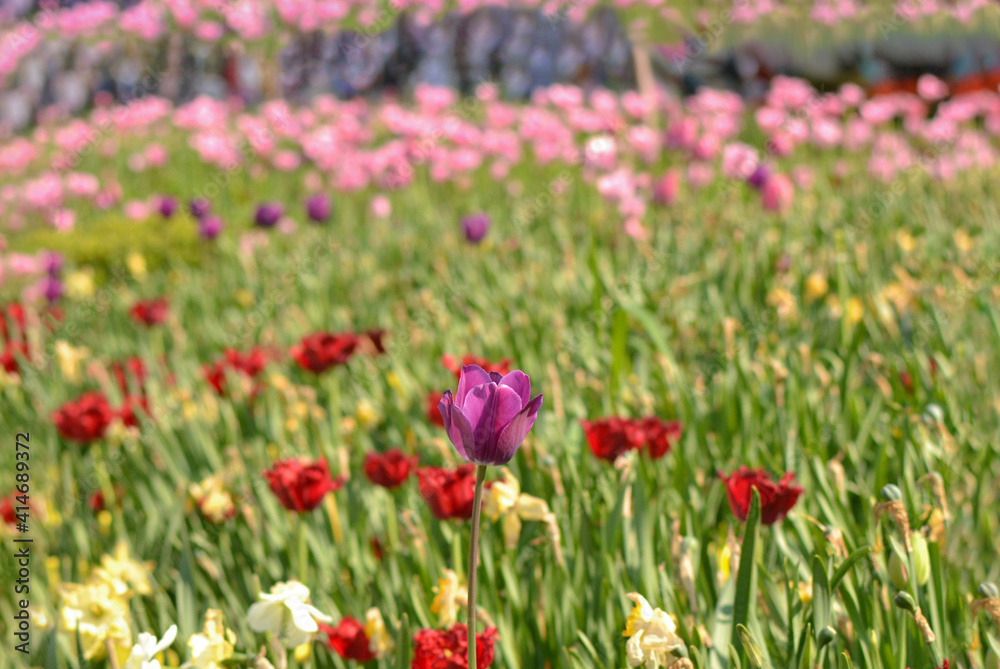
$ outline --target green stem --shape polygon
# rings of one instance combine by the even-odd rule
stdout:
[[[300,583],[308,583],[308,546],[306,532],[306,523],[303,514],[298,514],[297,521],[297,537],[298,579]]]
[[[476,669],[477,656],[476,651],[476,577],[478,558],[478,544],[483,486],[487,469],[485,465],[478,465],[476,479],[470,543],[468,577],[467,633],[468,647],[468,669]]]

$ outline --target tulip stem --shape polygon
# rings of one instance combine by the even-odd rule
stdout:
[[[296,550],[298,562],[298,580],[302,583],[308,583],[308,547],[306,531],[306,525],[303,514],[298,514],[296,531],[297,537],[297,548]]]
[[[468,669],[476,669],[477,656],[476,649],[476,590],[478,555],[478,539],[480,523],[482,496],[487,466],[478,464],[475,490],[470,541],[468,577],[467,633],[468,649]]]

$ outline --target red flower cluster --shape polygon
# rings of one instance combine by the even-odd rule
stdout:
[[[591,450],[596,457],[611,462],[627,451],[646,449],[651,457],[655,459],[662,458],[681,437],[682,427],[680,421],[666,421],[654,416],[640,419],[611,417],[593,421],[581,420]]]
[[[110,370],[123,394],[128,395],[130,392],[138,390],[141,394],[146,394],[144,389],[147,373],[145,364],[141,358],[135,357],[130,357],[123,361],[115,361],[111,363]]]
[[[509,371],[510,359],[505,358],[496,363],[492,363],[487,359],[469,354],[464,356],[460,363],[451,354],[446,354],[442,356],[442,364],[459,379],[462,367],[470,364],[479,366],[488,372],[496,371],[502,375],[506,375]]]
[[[464,624],[458,623],[449,630],[442,631],[430,629],[421,629],[414,637],[414,655],[410,669],[468,669],[468,654],[467,629]],[[476,667],[485,669],[491,665],[494,659],[494,644],[497,637],[497,629],[488,626],[484,632],[476,634]]]
[[[777,483],[772,481],[768,473],[761,469],[751,470],[742,466],[729,477],[719,474],[726,487],[727,496],[732,512],[742,521],[746,520],[751,502],[753,488],[758,488],[761,504],[761,522],[767,526],[783,519],[796,503],[804,489],[794,483],[794,473],[788,473]]]
[[[17,520],[16,511],[14,507],[14,499],[15,495],[11,493],[11,495],[0,500],[0,519],[2,519],[5,524],[10,525],[15,524]]]
[[[135,303],[130,310],[130,315],[136,322],[146,326],[154,326],[165,322],[169,312],[169,303],[165,297],[146,300],[140,300]]]
[[[95,390],[84,394],[74,400],[65,403],[51,416],[58,431],[64,438],[84,444],[88,444],[103,437],[114,418],[120,418],[127,427],[140,427],[138,412],[149,415],[148,401],[143,395],[126,395],[122,407],[116,411],[112,408],[103,394]]]
[[[416,465],[419,460],[419,456],[405,456],[401,450],[397,448],[382,454],[372,452],[367,454],[363,465],[365,474],[372,483],[387,488],[395,488],[400,486],[408,477],[411,471]]]
[[[363,663],[376,659],[376,655],[371,651],[370,640],[366,634],[362,623],[350,616],[345,616],[336,627],[323,624],[319,624],[319,631],[327,636],[327,645],[344,659],[348,659]]]
[[[202,368],[206,378],[217,394],[224,395],[226,388],[226,370],[228,369],[239,372],[251,379],[255,378],[262,372],[269,360],[269,355],[263,348],[255,347],[246,352],[241,352],[234,349],[226,349],[223,357],[210,365],[206,365]],[[255,385],[251,394],[255,394],[259,389],[259,385]]]
[[[290,354],[302,369],[318,374],[338,365],[346,364],[359,347],[369,344],[374,353],[379,354],[386,352],[383,341],[385,330],[371,330],[360,335],[352,332],[337,333],[321,332],[308,335],[290,349]]]
[[[443,428],[444,426],[444,420],[440,410],[439,405],[443,396],[441,392],[432,391],[426,398],[425,408],[425,412],[429,421],[433,424]]]
[[[24,307],[19,303],[13,302],[0,310],[0,337],[3,341],[4,348],[0,353],[0,365],[6,373],[14,374],[19,372],[17,356],[27,357],[29,353],[26,341],[26,313]]]
[[[88,444],[103,437],[115,414],[104,395],[99,392],[86,392],[74,401],[65,402],[60,409],[53,413],[52,419],[58,431],[64,438],[84,444]]]
[[[315,462],[297,459],[289,459],[277,462],[270,469],[263,472],[263,476],[267,479],[271,490],[286,509],[300,513],[315,509],[321,502],[326,493],[340,489],[344,483],[342,477],[332,480],[326,459],[321,459]]]
[[[417,469],[420,495],[426,499],[434,516],[439,520],[471,518],[474,500],[475,478],[475,465],[469,463],[452,470],[443,468],[429,467]]]

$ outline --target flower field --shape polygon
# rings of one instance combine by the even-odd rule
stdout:
[[[0,468],[0,666],[105,669],[350,667],[465,669],[470,579],[476,577],[476,666],[590,669],[796,667],[901,669],[1000,668],[1000,431],[1000,210],[996,199],[1000,97],[995,86],[963,91],[927,74],[909,91],[878,95],[854,83],[820,92],[798,79],[776,77],[760,101],[709,88],[682,99],[660,91],[610,92],[555,85],[515,104],[486,81],[470,96],[424,85],[399,98],[265,102],[257,107],[202,97],[179,104],[150,93],[0,138],[0,436],[6,445]]]

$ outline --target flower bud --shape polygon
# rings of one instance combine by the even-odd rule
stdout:
[[[917,609],[916,605],[911,595],[904,591],[899,591],[894,598],[894,602],[897,607],[908,612],[915,612]]]
[[[895,484],[888,484],[881,489],[881,498],[886,501],[901,501],[902,497],[900,489]]]
[[[930,576],[930,565],[927,544],[922,534],[918,532],[910,532],[910,539],[912,550],[911,555],[915,572],[917,586],[926,586]],[[908,581],[906,562],[897,552],[893,551],[889,561],[889,571],[891,583],[898,589],[902,590],[906,588]]]
[[[990,582],[983,582],[977,590],[982,597],[991,598],[1000,597],[1000,589],[998,589],[996,585]]]
[[[837,633],[832,627],[826,626],[819,632],[818,639],[818,647],[821,649],[835,640]]]

